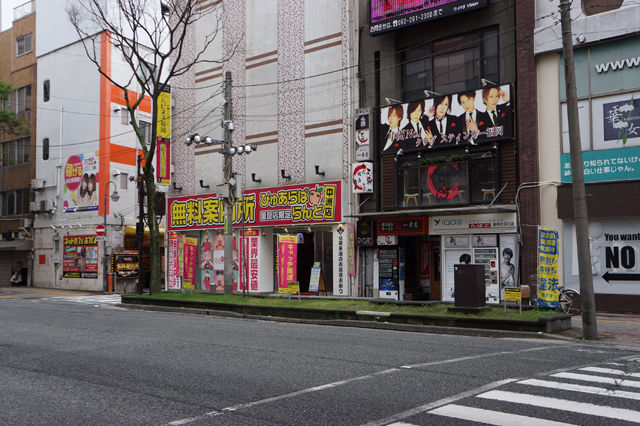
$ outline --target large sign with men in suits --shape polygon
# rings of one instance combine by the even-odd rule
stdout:
[[[510,84],[498,85],[477,90],[445,95],[438,95],[437,97],[384,107],[380,109],[380,126],[378,134],[379,146],[382,154],[394,154],[401,150],[407,152],[427,150],[479,144],[513,138],[513,115]]]

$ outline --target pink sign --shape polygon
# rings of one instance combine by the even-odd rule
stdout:
[[[288,289],[288,282],[297,281],[297,235],[278,235],[278,285],[279,289]]]

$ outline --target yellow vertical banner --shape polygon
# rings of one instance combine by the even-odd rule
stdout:
[[[559,235],[557,230],[543,227],[538,227],[538,307],[554,308],[558,307],[559,293],[558,256],[558,249]]]

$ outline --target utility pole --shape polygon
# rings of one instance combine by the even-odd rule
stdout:
[[[583,336],[588,339],[597,339],[597,328],[595,303],[591,270],[591,260],[589,240],[588,220],[582,159],[579,122],[577,103],[577,96],[573,50],[573,42],[570,13],[571,1],[567,0],[560,0],[560,6],[564,64],[569,132],[571,166],[575,229],[577,240],[577,251],[579,272],[580,290],[582,297],[582,305],[583,311],[582,316]]]
[[[225,186],[228,193],[225,199],[224,240],[224,293],[229,294],[233,293],[233,272],[232,243],[233,245],[232,230],[233,192],[231,181],[232,177],[233,155],[230,150],[232,144],[231,131],[233,130],[232,117],[232,82],[231,71],[225,72],[224,89],[224,94],[225,98],[224,105],[224,119],[223,123],[225,148],[223,169]]]

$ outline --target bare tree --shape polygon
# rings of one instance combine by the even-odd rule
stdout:
[[[156,186],[153,163],[156,145],[159,96],[172,79],[188,72],[199,62],[224,63],[228,58],[216,60],[204,59],[205,52],[217,36],[221,19],[221,7],[200,12],[197,7],[198,0],[116,0],[74,0],[67,6],[67,13],[71,22],[82,42],[87,56],[96,66],[99,73],[123,91],[131,126],[135,132],[144,158],[142,173],[146,195],[147,224],[150,231],[150,293],[160,292],[161,288],[161,255],[159,245],[159,219],[156,213]],[[131,72],[122,82],[101,67],[99,41],[104,32],[110,38],[112,46],[120,52]],[[196,21],[202,18],[204,14],[214,14],[214,25],[196,52],[190,51],[185,43],[187,32],[192,30]],[[146,96],[150,97],[152,116],[151,137],[148,146],[135,113]]]

